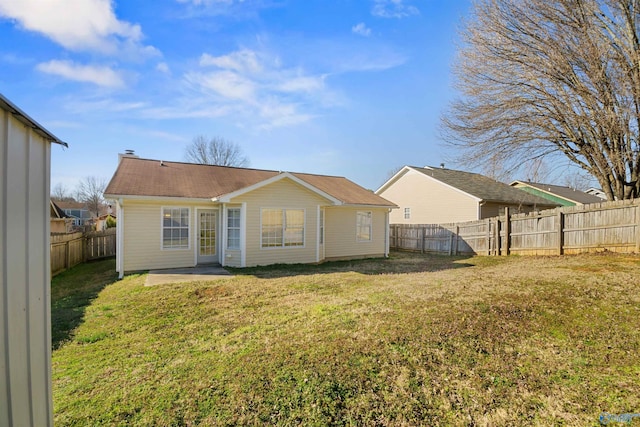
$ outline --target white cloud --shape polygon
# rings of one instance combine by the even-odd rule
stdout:
[[[164,74],[171,74],[170,68],[169,68],[168,64],[164,62],[161,62],[156,65],[156,70]]]
[[[421,12],[414,6],[405,4],[405,0],[373,0],[374,4],[371,12],[373,16],[385,18],[402,18],[414,15],[417,15]]]
[[[256,83],[232,71],[223,70],[209,73],[201,73],[197,72],[189,73],[185,76],[187,81],[207,90],[211,90],[224,98],[231,100],[238,100],[253,104],[256,87]]]
[[[143,35],[139,25],[119,20],[114,13],[112,1],[108,0],[0,0],[0,16],[14,20],[26,30],[39,32],[67,49],[75,51],[95,51],[106,54],[126,53],[133,56],[152,56],[160,53],[154,47],[141,45]]]
[[[371,29],[367,27],[366,26],[365,24],[361,22],[354,26],[351,29],[354,34],[357,34],[362,36],[369,37],[371,34]]]
[[[121,75],[117,72],[108,67],[100,66],[81,65],[73,63],[72,61],[58,60],[51,60],[51,61],[38,64],[36,67],[39,71],[63,77],[69,80],[92,83],[104,87],[116,88],[125,86],[124,80]]]
[[[323,100],[331,98],[325,83],[326,75],[309,74],[300,68],[288,68],[283,66],[279,58],[264,52],[244,48],[224,55],[214,56],[206,53],[202,54],[199,61],[200,69],[185,74],[184,78],[189,87],[195,90],[198,96],[206,96],[209,103],[214,102],[220,107],[227,107],[227,112],[255,117],[263,122],[257,125],[262,129],[298,124],[311,119],[314,115],[299,110],[313,109],[322,104]],[[193,110],[191,114],[205,109],[200,107]]]
[[[324,81],[326,76],[301,76],[287,79],[280,82],[275,86],[276,89],[283,92],[304,92],[309,93],[323,90],[325,86]]]
[[[205,53],[200,57],[200,66],[213,66],[228,70],[232,70],[243,73],[258,73],[262,71],[263,67],[256,52],[247,49],[243,49],[226,55],[215,57]]]

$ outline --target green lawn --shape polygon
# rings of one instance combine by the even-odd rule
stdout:
[[[113,259],[82,265],[52,280],[53,355],[53,384],[55,419],[57,426],[138,425],[178,426],[183,425],[490,425],[599,425],[600,413],[640,413],[640,257],[608,254],[560,257],[498,257],[446,258],[394,253],[390,259],[331,263],[318,266],[282,266],[237,270],[237,276],[211,281],[144,287],[145,275],[131,275],[116,281]]]

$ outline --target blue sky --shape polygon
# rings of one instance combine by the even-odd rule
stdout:
[[[438,165],[447,157],[438,135],[439,118],[455,94],[452,88],[451,65],[456,53],[457,31],[471,7],[470,0],[145,0],[130,1],[86,0],[0,0],[0,92],[70,146],[52,148],[52,187],[61,182],[71,191],[80,179],[89,175],[110,179],[117,165],[117,153],[131,148],[143,158],[183,161],[185,148],[197,135],[216,136],[238,143],[249,158],[251,167],[344,176],[368,188],[377,189],[392,169],[404,165]]]

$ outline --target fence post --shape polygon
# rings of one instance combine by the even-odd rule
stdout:
[[[491,233],[491,222],[490,218],[487,218],[486,221],[487,222],[486,229],[486,242],[487,252],[487,256],[491,256],[491,237],[490,239]]]
[[[635,253],[640,253],[640,203],[637,203],[636,208],[636,244]]]
[[[561,209],[562,208],[558,208],[557,215],[557,233],[558,231],[557,238],[557,251],[558,255],[563,255],[564,237],[564,215]]]
[[[71,257],[70,248],[70,243],[71,242],[67,241],[65,243],[65,259],[64,266],[65,270],[68,270],[70,267],[70,255]]]
[[[504,236],[504,255],[509,255],[510,253],[510,218],[509,207],[505,207],[505,211]]]
[[[424,227],[420,229],[421,231],[421,238],[420,243],[421,249],[421,253],[424,253],[425,246],[425,242],[426,228]],[[420,232],[417,234],[420,235]]]
[[[449,248],[448,254],[450,257],[453,253],[454,235],[453,230],[450,230],[450,231]]]
[[[458,256],[458,251],[459,233],[459,228],[461,228],[457,225],[456,224],[455,237],[454,235],[455,239],[454,255]]]

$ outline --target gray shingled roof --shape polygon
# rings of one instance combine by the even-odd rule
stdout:
[[[411,167],[414,169],[426,175],[434,178],[446,184],[478,198],[486,202],[493,202],[515,204],[534,205],[544,207],[554,207],[559,205],[548,200],[528,193],[480,174],[437,167],[426,166],[424,167]]]
[[[144,159],[133,157],[123,157],[105,191],[105,195],[120,196],[137,196],[178,197],[198,199],[210,199],[238,191],[281,174],[277,171],[195,164]],[[343,177],[297,173],[291,172],[292,175],[346,204],[396,207],[387,200]]]
[[[583,204],[597,203],[601,203],[604,201],[600,197],[590,194],[565,186],[561,186],[542,183],[538,183],[522,181],[515,181],[517,182],[557,196],[571,201]]]

